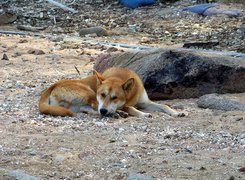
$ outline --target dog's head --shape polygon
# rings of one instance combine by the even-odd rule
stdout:
[[[126,95],[132,88],[134,84],[134,80],[135,79],[131,78],[124,82],[116,77],[104,78],[101,74],[96,71],[94,71],[96,75],[97,79],[97,94],[98,108],[98,112],[103,115],[107,115],[115,112],[123,107],[126,101]]]

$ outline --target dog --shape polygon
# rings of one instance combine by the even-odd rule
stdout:
[[[107,116],[119,113],[119,115],[126,113],[131,116],[144,117],[151,117],[150,112],[159,111],[175,117],[185,116],[184,112],[179,112],[166,105],[157,104],[149,99],[141,78],[133,71],[128,69],[112,67],[108,69],[102,74],[94,70],[95,74],[80,80],[61,80],[50,87],[42,94],[39,103],[39,109],[41,113],[57,116],[74,116],[74,113],[81,112],[89,113],[97,110],[102,116]],[[145,110],[149,112],[140,111]]]
[[[44,91],[39,101],[39,109],[41,113],[56,116],[73,116],[78,112],[83,112],[87,113],[93,111],[97,108],[96,91],[97,87],[97,79],[95,75],[78,80],[61,80],[57,82]]]

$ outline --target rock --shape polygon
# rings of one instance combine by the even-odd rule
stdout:
[[[42,50],[36,49],[29,49],[28,52],[30,54],[41,55],[46,53]]]
[[[143,37],[140,39],[140,43],[149,43],[150,41],[151,40],[147,37]]]
[[[26,39],[21,39],[20,38],[19,43],[27,43],[29,41]]]
[[[27,174],[23,171],[19,170],[13,170],[15,171],[10,171],[8,174],[12,179],[17,180],[37,180],[37,178],[33,176],[31,176]]]
[[[61,155],[57,155],[53,158],[53,162],[58,163],[62,163],[65,159],[65,157]]]
[[[92,27],[88,28],[83,28],[79,31],[79,35],[82,36],[84,36],[88,34],[96,34],[98,36],[107,36],[108,34],[108,33],[104,28],[100,27]]]
[[[5,60],[9,61],[9,60],[8,56],[4,53],[2,59],[0,60]]]
[[[110,67],[122,67],[131,69],[135,71],[139,74],[143,81],[148,94],[151,99],[162,99],[185,98],[192,98],[199,97],[206,94],[217,93],[236,93],[245,92],[245,61],[241,58],[236,58],[218,54],[207,54],[209,53],[191,51],[180,49],[171,50],[167,49],[156,49],[158,50],[128,52],[122,53],[118,53],[111,55],[109,54],[99,57],[94,67],[97,71],[102,72]]]
[[[239,32],[244,40],[245,37],[245,25],[243,25],[239,27],[237,31],[238,31],[238,34]]]
[[[200,166],[200,170],[203,170],[201,171],[206,170],[206,168],[202,166],[201,168]]]
[[[15,52],[12,56],[13,57],[17,57],[23,55],[19,52]]]
[[[193,151],[191,147],[186,147],[185,150],[185,152],[192,153],[193,153]]]
[[[245,111],[245,103],[243,103],[233,99],[237,99],[236,98],[232,98],[227,95],[209,94],[200,97],[197,102],[198,106],[202,108],[217,109],[221,110],[230,111],[238,110]],[[244,100],[245,98],[245,93],[244,95]],[[245,100],[243,101],[244,102],[245,102]]]
[[[131,174],[133,175],[129,175],[127,179],[128,180],[151,180],[154,179],[150,176],[148,176],[140,174]]]
[[[16,28],[20,30],[29,31],[34,32],[38,32],[42,30],[44,30],[48,27],[37,27],[22,25],[17,25]]]
[[[242,167],[238,170],[241,172],[245,172],[245,167]]]
[[[64,40],[64,37],[62,36],[53,36],[49,37],[50,40],[54,42],[60,42]]]
[[[2,12],[4,13],[0,13],[0,25],[7,24],[14,22],[17,18],[18,17],[14,14],[10,12]]]
[[[109,47],[106,51],[109,53],[118,51],[118,49],[114,47]]]

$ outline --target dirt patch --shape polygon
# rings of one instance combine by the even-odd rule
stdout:
[[[117,51],[121,48],[112,48],[105,46],[86,43],[86,41],[104,41],[161,47],[181,47],[184,42],[217,40],[221,43],[213,49],[222,50],[244,51],[244,7],[240,5],[230,6],[242,10],[242,16],[237,18],[230,18],[226,16],[205,17],[186,12],[181,15],[177,10],[193,4],[190,0],[181,1],[174,4],[162,4],[130,10],[114,3],[93,4],[78,0],[71,7],[75,8],[80,12],[74,16],[69,13],[41,1],[4,1],[3,8],[19,16],[17,20],[13,25],[0,26],[2,30],[12,30],[17,31],[16,25],[49,26],[39,37],[3,35],[0,36],[0,166],[0,179],[9,179],[13,172],[22,172],[39,179],[125,179],[129,178],[178,179],[245,179],[245,174],[238,170],[245,167],[244,148],[244,128],[245,116],[244,112],[238,111],[227,112],[219,110],[201,109],[196,106],[197,99],[162,101],[158,103],[166,103],[177,109],[186,111],[189,116],[181,118],[174,118],[162,113],[153,113],[153,118],[142,119],[134,117],[116,119],[104,118],[99,115],[93,115],[79,114],[75,117],[53,117],[40,114],[37,107],[41,92],[59,79],[75,79],[89,75],[97,56],[109,51]],[[77,36],[80,28],[100,26],[108,30],[111,34],[105,37],[97,37],[93,35],[82,37],[79,42],[64,39],[66,33],[70,36]],[[54,35],[44,39],[46,33]],[[1,60],[4,55],[8,57]]]
[[[4,52],[10,60],[1,60],[0,101],[0,129],[1,136],[0,145],[0,179],[9,179],[9,174],[14,170],[21,170],[30,175],[42,179],[123,179],[134,177],[164,179],[228,179],[233,177],[237,179],[244,179],[244,173],[238,171],[244,165],[244,123],[245,117],[244,112],[235,111],[229,112],[197,108],[196,99],[167,101],[158,103],[167,103],[178,109],[183,109],[190,115],[182,118],[174,118],[162,113],[153,113],[153,118],[142,119],[134,117],[123,119],[115,119],[103,118],[99,115],[93,115],[79,114],[75,117],[53,117],[40,114],[37,105],[41,92],[51,84],[59,79],[66,78],[79,78],[88,75],[92,67],[94,57],[102,51],[93,47],[80,49],[62,48],[61,44],[43,38],[0,36],[0,48],[1,56]],[[32,48],[39,49],[46,53],[41,55],[28,54],[28,50]],[[74,65],[80,70],[81,75],[77,74]]]

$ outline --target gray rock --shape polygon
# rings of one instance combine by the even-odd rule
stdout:
[[[245,92],[245,60],[242,58],[237,58],[219,55],[209,55],[208,53],[190,52],[182,49],[174,50],[159,49],[157,50],[149,51],[127,52],[101,56],[97,61],[94,67],[97,71],[102,72],[106,69],[114,66],[128,68],[134,70],[139,74],[143,81],[148,94],[151,99],[166,99],[199,97],[206,94],[217,93],[236,93]]]
[[[128,180],[151,180],[154,179],[150,176],[148,176],[140,174],[134,174],[130,175],[127,179]]]
[[[79,35],[82,36],[84,36],[88,34],[96,34],[98,36],[107,36],[108,34],[108,32],[103,28],[98,26],[98,27],[83,28],[79,31]]]
[[[61,155],[56,155],[53,160],[55,163],[62,163],[65,159],[65,157]]]
[[[203,108],[216,109],[230,111],[238,110],[245,111],[245,100],[244,103],[240,102],[236,100],[232,100],[231,97],[223,95],[213,94],[209,94],[207,95],[202,96],[198,99],[197,103],[199,107]],[[245,95],[244,93],[244,97],[245,99]]]
[[[9,60],[8,56],[4,53],[2,59],[0,60],[4,60],[9,61]]]
[[[19,170],[13,170],[15,171],[11,171],[7,174],[14,180],[37,180],[37,178],[33,176],[31,176],[27,174],[23,171]]]

